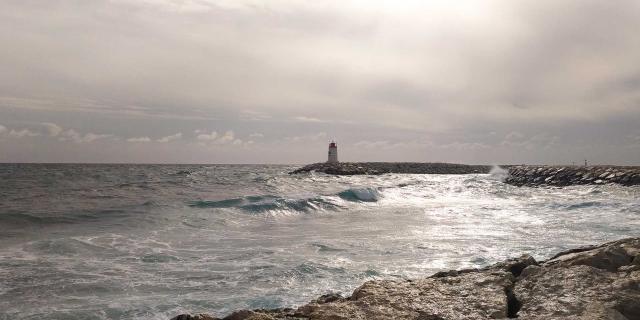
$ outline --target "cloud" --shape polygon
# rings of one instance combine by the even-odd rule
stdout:
[[[67,129],[69,130],[64,131],[60,134],[59,141],[71,141],[77,143],[90,143],[99,140],[109,138],[114,136],[111,134],[103,134],[87,133],[83,135],[79,133],[72,129]]]
[[[87,133],[87,135],[86,133],[82,139],[82,142],[92,142],[97,140],[102,139],[108,138],[114,136],[110,134],[101,134]]]
[[[515,146],[522,145],[524,137],[525,136],[521,133],[516,131],[512,131],[507,134],[504,139],[501,143],[501,145],[506,146]]]
[[[216,143],[220,144],[224,144],[235,141],[234,136],[234,132],[232,131],[226,131],[221,137],[216,140]]]
[[[143,143],[150,142],[151,140],[150,138],[145,136],[146,137],[136,137],[130,138],[125,141],[129,142],[138,143]]]
[[[459,142],[458,141],[451,143],[437,146],[438,148],[447,149],[464,150],[468,151],[475,150],[481,150],[490,148],[490,146],[486,144],[479,142]]]
[[[55,137],[59,135],[63,130],[63,128],[54,123],[48,122],[43,122],[42,124],[47,130],[50,136]]]
[[[234,132],[231,130],[227,130],[224,134],[220,135],[215,130],[210,133],[202,133],[197,135],[196,139],[202,142],[202,144],[221,145],[229,144],[236,145],[243,145],[243,140],[236,138]],[[202,132],[204,131],[197,130],[197,132]]]
[[[285,137],[284,140],[287,141],[291,142],[312,141],[317,141],[322,140],[327,138],[327,134],[324,132],[317,132],[319,133],[312,134],[308,134],[304,135],[296,136]]]
[[[191,112],[189,111],[179,113],[168,110],[131,105],[124,103],[120,104],[114,103],[108,104],[86,99],[57,98],[41,99],[7,96],[0,96],[0,106],[13,109],[18,109],[47,112],[71,112],[93,114],[97,115],[118,116],[128,118],[155,119],[186,120],[202,120],[211,121],[217,119],[206,112],[198,111]]]
[[[283,0],[257,4],[252,0],[213,2],[197,1],[118,1],[105,4],[89,3],[83,8],[57,7],[64,19],[57,20],[47,15],[53,4],[38,7],[18,2],[4,3],[0,9],[5,26],[0,37],[16,40],[16,49],[2,55],[3,80],[15,79],[5,103],[21,108],[40,107],[50,111],[76,111],[137,116],[151,119],[159,115],[205,119],[215,114],[224,119],[232,116],[243,121],[335,122],[325,119],[339,119],[388,127],[461,128],[473,121],[547,121],[596,120],[612,113],[637,114],[638,84],[640,73],[634,63],[640,52],[640,42],[632,31],[638,22],[638,4],[627,0],[613,7],[597,1],[557,3],[546,1],[464,1],[460,8],[442,5],[440,1],[414,1],[391,5],[381,0],[365,5],[357,1],[331,2],[320,4]],[[76,24],[93,31],[93,38],[76,31],[62,35],[38,26],[54,24],[65,31]],[[51,92],[75,92],[57,100],[35,101]],[[113,17],[125,33],[104,26]],[[184,8],[206,8],[208,20],[201,18],[202,11]],[[66,43],[85,48],[83,52],[72,51]],[[40,70],[41,76],[30,74],[20,77],[27,70]],[[47,59],[40,59],[34,52],[48,52]],[[94,20],[88,12],[102,12]],[[90,62],[83,58],[88,55],[95,58]],[[218,37],[202,36],[214,32]],[[116,55],[109,51],[116,45]],[[85,87],[91,90],[72,90]]]
[[[373,149],[386,149],[390,148],[394,145],[387,140],[375,141],[362,140],[362,141],[355,142],[354,147],[358,148]]]
[[[243,110],[240,115],[240,119],[246,121],[262,121],[271,120],[272,116],[266,113],[261,111],[251,110]]]
[[[319,123],[326,122],[322,120],[317,118],[302,116],[297,116],[293,118],[295,119],[294,120],[301,122],[306,122]]]
[[[209,134],[203,133],[197,135],[197,140],[206,141],[212,141],[216,139],[218,135],[219,134],[215,131],[213,131]],[[200,132],[199,130],[196,132]]]
[[[31,131],[28,129],[23,129],[18,131],[12,129],[9,133],[10,136],[18,138],[29,137],[35,137],[40,135],[39,133]]]
[[[366,140],[362,140],[353,144],[353,147],[359,149],[378,150],[401,149],[421,149],[429,146],[433,146],[432,142],[418,141],[417,140],[399,141],[395,142],[387,140],[378,140],[374,141]]]
[[[165,143],[181,139],[182,137],[182,133],[180,132],[173,135],[163,137],[157,140],[157,142],[164,143]]]
[[[528,138],[526,138],[524,134],[514,131],[506,135],[504,140],[499,144],[502,146],[514,148],[523,148],[531,150],[541,148],[548,149],[557,145],[561,139],[557,136],[546,133],[541,133],[535,134]]]
[[[318,141],[309,136],[319,129],[343,141],[363,141],[362,147],[416,141],[426,136],[442,147],[428,154],[438,158],[479,159],[474,153],[454,153],[456,144],[477,143],[493,146],[496,150],[477,149],[484,159],[527,159],[522,152],[527,146],[550,146],[555,152],[525,154],[550,161],[565,161],[561,153],[590,153],[612,161],[639,162],[638,154],[626,154],[623,145],[636,142],[623,138],[640,123],[640,38],[637,34],[640,18],[640,2],[629,0],[612,3],[599,0],[534,1],[493,0],[489,1],[462,0],[456,7],[441,1],[354,1],[158,0],[85,1],[78,7],[73,0],[55,0],[34,4],[30,1],[0,1],[0,41],[11,44],[12,50],[0,50],[0,118],[4,124],[49,122],[44,128],[28,127],[30,132],[75,142],[94,140],[83,132],[117,132],[128,137],[161,137],[170,132],[192,133],[196,128],[233,128],[238,135],[257,131],[265,136],[246,136],[246,140],[261,142],[255,148],[261,154],[237,153],[233,159],[242,162],[263,157],[261,146],[271,144],[275,162],[296,162],[306,158],[316,146],[301,143],[294,149],[282,141]],[[164,146],[151,144],[144,150],[129,150],[124,139],[112,151],[115,158],[179,160],[161,152]],[[49,150],[54,139],[29,139],[29,145],[2,145],[2,154],[18,155]],[[228,144],[239,143],[220,132],[196,132],[195,142]],[[211,159],[211,149],[179,154],[184,159]],[[393,151],[398,160],[422,156],[407,148]],[[67,128],[84,128],[81,134],[63,136]],[[186,148],[192,137],[188,134],[174,145]],[[532,139],[543,132],[549,136]]]
[[[5,126],[1,125],[0,126],[0,134],[3,134],[7,132],[8,130]]]

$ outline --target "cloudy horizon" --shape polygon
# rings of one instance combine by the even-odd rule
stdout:
[[[507,164],[580,164],[586,159],[592,164],[640,165],[640,48],[640,3],[636,1],[559,1],[462,0],[453,5],[447,1],[385,1],[127,0],[80,0],[24,1],[11,0],[0,3],[0,68],[0,162],[197,163],[303,163],[324,161],[328,140],[337,140],[341,161],[402,161]]]

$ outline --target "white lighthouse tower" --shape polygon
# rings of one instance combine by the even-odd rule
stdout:
[[[328,155],[328,163],[338,163],[338,158],[337,145],[335,141],[333,141],[329,144]]]

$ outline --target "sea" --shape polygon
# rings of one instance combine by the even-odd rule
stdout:
[[[81,164],[0,164],[0,319],[169,319],[181,313],[206,313],[222,316],[236,309],[295,307],[326,293],[349,294],[365,281],[377,279],[407,279],[425,277],[442,270],[482,267],[527,253],[544,260],[562,250],[640,235],[640,188],[615,185],[563,187],[515,187],[502,182],[506,172],[497,166],[490,174],[456,175],[387,174],[372,176],[334,176],[316,173],[288,175],[297,165],[165,165]]]

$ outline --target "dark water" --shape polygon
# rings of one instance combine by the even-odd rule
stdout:
[[[348,293],[366,279],[420,277],[444,269],[482,266],[527,252],[543,259],[562,249],[640,234],[640,189],[636,187],[604,186],[581,186],[565,188],[518,188],[500,183],[500,171],[487,175],[396,175],[341,177],[314,175],[288,176],[291,166],[174,165],[18,165],[0,164],[0,319],[167,319],[181,312],[210,312],[220,315],[239,308],[265,308],[297,305],[330,291]]]

